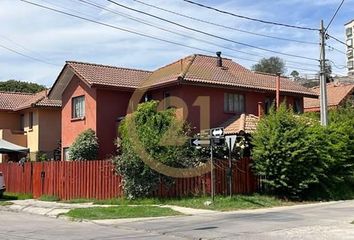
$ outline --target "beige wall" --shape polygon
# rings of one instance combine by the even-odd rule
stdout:
[[[59,108],[55,109],[39,109],[38,114],[39,112],[39,147],[40,151],[47,152],[51,154],[52,154],[53,150],[57,148],[61,137],[61,110],[62,109]]]
[[[36,109],[28,109],[21,111],[20,114],[24,114],[24,131],[26,132],[27,138],[27,146],[30,150],[30,159],[33,161],[37,160],[36,159],[36,154],[39,150],[39,127],[38,110]],[[29,129],[30,116],[30,112],[33,112],[33,125],[32,130],[30,127]]]

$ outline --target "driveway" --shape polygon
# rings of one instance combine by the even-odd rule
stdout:
[[[175,217],[131,222],[113,221],[99,221],[95,223],[83,222],[71,222],[61,219],[57,219],[20,212],[9,212],[0,210],[0,239],[64,239],[68,240],[75,239],[263,239],[307,239],[311,240],[334,239],[354,239],[354,225],[349,223],[354,220],[354,201],[336,202],[258,210],[221,213],[209,213],[191,216]]]

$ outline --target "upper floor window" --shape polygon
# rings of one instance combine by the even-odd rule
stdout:
[[[352,28],[350,27],[346,29],[346,36],[348,37],[352,36]]]
[[[226,112],[239,113],[243,113],[245,110],[245,104],[244,95],[231,93],[225,93],[224,96],[224,111]]]
[[[73,97],[72,100],[72,118],[75,119],[80,118],[84,118],[85,116],[85,98],[84,96],[81,96],[77,97]]]
[[[353,45],[353,39],[347,39],[346,43],[347,47],[352,47]]]
[[[347,52],[347,57],[349,58],[353,58],[353,50],[352,49],[348,49]]]
[[[33,129],[33,119],[34,115],[33,112],[29,112],[29,129]]]

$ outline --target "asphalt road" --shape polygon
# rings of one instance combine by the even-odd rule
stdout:
[[[271,239],[306,239],[313,240],[332,239],[336,240],[345,239],[354,240],[354,225],[349,223],[354,220],[354,201],[339,202],[286,208],[278,208],[270,210],[260,210],[241,212],[205,214],[197,216],[176,217],[116,224],[112,222],[106,226],[84,222],[72,222],[61,219],[56,219],[24,213],[9,212],[0,210],[0,239],[20,240],[25,239],[49,239],[53,240],[60,239],[70,240],[89,239],[260,239],[264,240]]]

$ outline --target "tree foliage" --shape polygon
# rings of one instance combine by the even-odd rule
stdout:
[[[347,183],[347,179],[353,176],[353,163],[352,150],[350,146],[350,137],[345,132],[346,127],[341,128],[337,124],[327,128],[322,127],[317,121],[306,117],[296,116],[283,105],[277,112],[273,111],[261,120],[252,139],[254,147],[253,151],[254,167],[255,172],[265,178],[264,183],[268,192],[282,197],[293,198],[330,198],[343,197],[337,194],[336,190],[338,187]],[[349,126],[349,122],[344,125]]]
[[[252,66],[252,70],[260,72],[270,73],[271,74],[275,74],[279,73],[283,74],[286,72],[285,61],[278,57],[271,57],[269,58],[263,58],[256,64]]]
[[[96,160],[98,155],[98,151],[99,147],[98,140],[96,136],[95,131],[91,129],[88,129],[79,134],[72,145],[69,150],[69,156],[70,160]]]
[[[0,91],[14,92],[18,92],[35,93],[42,91],[46,89],[45,86],[34,83],[28,82],[19,81],[15,80],[7,80],[9,81],[0,82]]]
[[[162,111],[157,111],[158,101],[150,101],[145,103],[140,104],[135,112],[124,119],[119,128],[121,139],[118,144],[121,154],[115,158],[115,163],[117,171],[123,178],[123,186],[125,194],[128,198],[132,198],[149,196],[157,188],[161,181],[168,185],[172,183],[172,179],[162,175],[152,169],[142,161],[141,156],[135,150],[133,146],[136,140],[131,138],[131,131],[132,127],[136,127],[136,131],[140,142],[148,154],[156,160],[169,166],[183,168],[195,166],[199,163],[199,159],[194,156],[193,149],[190,148],[187,142],[182,145],[168,145],[170,140],[181,138],[182,140],[189,132],[188,127],[176,118],[174,109],[170,109]]]

